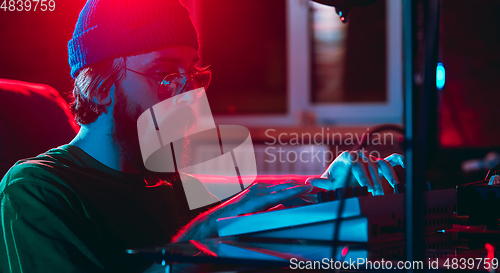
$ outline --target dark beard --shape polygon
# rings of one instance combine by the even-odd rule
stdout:
[[[145,174],[147,171],[143,164],[142,159],[137,131],[137,119],[142,112],[139,106],[130,104],[123,91],[118,86],[115,91],[115,105],[113,111],[114,127],[113,125],[112,136],[114,141],[119,150],[121,155],[137,169],[140,173]]]
[[[144,165],[140,148],[137,129],[137,121],[140,115],[145,111],[140,106],[129,101],[121,88],[117,86],[115,93],[115,104],[113,112],[114,125],[112,132],[112,137],[122,156],[145,177],[149,184],[155,184],[159,181],[171,181],[179,177],[178,173],[161,173],[149,171]],[[184,165],[191,161],[189,145],[189,140],[186,136],[183,142],[183,151],[180,160]],[[190,123],[196,122],[196,116],[192,109],[188,107],[182,107],[182,116]],[[172,118],[178,118],[180,115],[172,115]],[[191,129],[192,125],[185,128],[187,130]]]

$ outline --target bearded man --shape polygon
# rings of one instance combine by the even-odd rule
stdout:
[[[217,236],[216,219],[264,210],[293,197],[309,192],[313,188],[310,184],[291,182],[275,184],[255,183],[231,199],[199,215],[182,228],[179,218],[178,209],[185,197],[175,193],[171,186],[179,179],[178,175],[164,175],[147,171],[142,160],[137,131],[137,120],[142,113],[164,100],[175,97],[175,103],[188,105],[197,99],[190,93],[182,93],[195,88],[206,87],[212,74],[206,69],[195,66],[199,60],[197,34],[186,8],[176,0],[89,0],[81,12],[72,38],[68,44],[69,62],[74,83],[72,110],[81,127],[79,133],[69,144],[58,147],[36,157],[22,160],[15,164],[4,177],[0,185],[1,211],[0,272],[143,272],[152,264],[126,255],[124,249],[165,244],[170,242],[205,238]],[[325,174],[332,181],[335,177],[346,176],[352,165],[359,171],[357,177],[361,184],[374,185],[373,177],[360,165],[353,164],[344,158],[351,153],[346,153],[337,161],[339,168],[332,164]],[[181,107],[187,123],[196,121],[195,114]],[[383,166],[390,168],[389,163],[381,161]]]

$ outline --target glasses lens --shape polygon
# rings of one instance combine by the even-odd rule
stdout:
[[[164,100],[176,95],[177,94],[182,90],[187,80],[186,76],[185,76],[181,74],[170,74],[163,79],[159,90],[159,98],[160,100]]]
[[[202,71],[197,73],[189,74],[171,74],[167,76],[162,80],[159,92],[159,99],[164,100],[184,92],[203,87],[207,89],[210,83],[211,79],[211,71]],[[189,81],[193,85],[185,87]],[[188,80],[188,77],[191,77],[191,81]]]

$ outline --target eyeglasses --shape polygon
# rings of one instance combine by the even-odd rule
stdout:
[[[158,92],[158,97],[161,101],[191,90],[186,90],[187,83],[191,83],[195,89],[202,87],[206,90],[210,83],[212,75],[210,70],[208,70],[208,67],[198,71],[191,73],[176,73],[170,74],[166,76],[160,81],[156,78],[146,74],[124,67],[123,68],[129,71],[133,72],[151,79],[158,83],[160,86]]]

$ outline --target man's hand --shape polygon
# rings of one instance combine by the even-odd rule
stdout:
[[[296,196],[309,193],[313,188],[311,185],[294,181],[289,181],[280,183],[256,182],[247,188],[234,197],[218,206],[198,216],[179,233],[172,241],[176,241],[197,240],[217,236],[216,219],[221,218],[235,216],[248,213],[252,213],[266,210]]]
[[[310,179],[305,183],[290,181],[279,183],[258,182],[253,184],[249,187],[231,199],[212,209],[198,216],[179,233],[174,239],[174,241],[182,241],[212,237],[217,235],[216,219],[226,217],[234,216],[266,210],[296,196],[307,195],[313,188],[311,185],[325,189],[330,190],[345,186],[346,179],[350,179],[354,178],[361,186],[367,186],[374,195],[380,195],[384,193],[381,184],[381,176],[385,177],[393,187],[400,182],[399,181],[393,169],[394,166],[400,165],[404,167],[402,155],[397,154],[393,154],[383,159],[376,158],[367,154],[366,151],[345,151],[336,158],[329,166],[321,178]]]
[[[385,177],[390,184],[394,187],[399,181],[394,171],[393,166],[401,165],[404,169],[403,156],[398,154],[393,154],[383,159],[372,156],[362,149],[357,151],[345,151],[334,160],[320,178],[308,179],[308,182],[315,186],[328,190],[332,190],[346,186],[346,180],[349,180],[347,186],[353,186],[350,181],[356,181],[362,186],[367,186],[370,192],[374,195],[382,195],[384,194],[381,182],[381,177]]]
[[[300,195],[309,193],[314,188],[309,184],[292,180],[280,183],[272,182],[263,182],[255,183],[239,194],[227,202],[237,203],[240,208],[240,212],[245,213],[251,213],[266,210],[279,204],[287,200]]]

